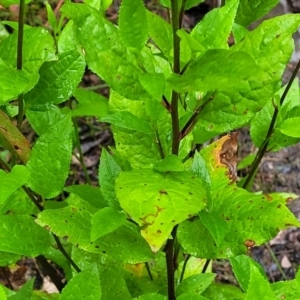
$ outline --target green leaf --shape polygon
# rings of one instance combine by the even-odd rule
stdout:
[[[194,6],[195,6],[205,1],[203,0],[186,0],[185,5],[185,10],[187,10],[193,7]]]
[[[63,190],[74,194],[78,196],[83,200],[87,202],[96,207],[101,208],[99,209],[106,207],[106,203],[103,197],[99,187],[96,187],[88,185],[74,185],[72,186],[68,186]]]
[[[232,30],[234,20],[238,6],[239,1],[235,0],[230,0],[232,1],[227,1],[225,6],[218,8],[212,10],[204,16],[203,20],[197,24],[191,32],[191,36],[200,44],[205,47],[206,50],[219,48],[224,49],[228,49],[228,39]],[[222,30],[219,29],[222,28]]]
[[[265,76],[259,81],[251,79],[247,81],[243,82],[239,79],[240,85],[231,91],[221,92],[217,92],[214,97],[203,109],[199,117],[201,121],[193,133],[198,135],[195,139],[195,143],[201,142],[202,143],[219,133],[229,131],[244,126],[274,95],[281,84],[281,77],[286,65],[290,59],[295,44],[291,38],[293,32],[297,30],[300,20],[300,16],[294,15],[286,15],[267,20],[255,29],[249,32],[242,41],[230,48],[230,51],[242,51],[248,53],[260,67],[264,70]],[[207,136],[209,132],[214,135]],[[208,136],[204,139],[200,137]]]
[[[31,299],[32,294],[33,290],[34,278],[31,279],[23,285],[21,289],[16,292],[17,293],[13,295],[8,298],[10,300],[18,300]]]
[[[67,116],[50,129],[39,138],[34,146],[29,160],[27,166],[30,172],[30,175],[28,183],[29,187],[39,194],[44,198],[52,198],[58,195],[63,190],[64,184],[69,172],[69,167],[72,151],[72,124],[70,116],[68,114]]]
[[[227,137],[223,137],[218,141],[213,143],[202,150],[201,154],[204,160],[211,162],[207,165],[211,181],[211,199],[209,197],[208,210],[199,212],[200,219],[189,220],[185,221],[179,225],[177,237],[185,252],[197,257],[206,258],[213,258],[230,257],[245,253],[247,249],[255,245],[259,245],[269,240],[278,233],[280,229],[299,224],[297,220],[286,206],[286,196],[278,197],[260,195],[256,195],[235,186],[235,185],[228,176],[227,166],[220,162],[220,152]],[[202,243],[203,239],[207,242]]]
[[[210,273],[206,273],[208,274],[198,274],[190,276],[185,279],[177,286],[176,291],[176,296],[178,296],[185,293],[198,294],[202,294],[205,289],[212,283],[216,275],[217,274]]]
[[[148,169],[142,170],[134,170],[120,173],[116,181],[116,193],[122,207],[129,216],[137,223],[141,226],[141,234],[147,241],[154,252],[158,251],[169,237],[174,226],[178,224],[184,220],[193,216],[205,206],[205,201],[206,193],[203,187],[200,179],[187,172],[179,172],[167,174],[158,173]]]
[[[100,119],[101,122],[106,122],[122,128],[139,132],[146,134],[154,134],[153,130],[150,124],[144,120],[140,119],[131,113],[129,112],[124,111],[122,112],[120,111],[113,114],[105,116]]]
[[[64,52],[58,55],[58,60],[53,62],[45,62],[39,71],[40,77],[39,81],[35,87],[24,96],[26,102],[29,107],[32,105],[53,104],[52,103],[58,104],[68,99],[72,94],[81,80],[85,67],[84,57],[76,50],[70,50],[72,51]]]
[[[23,91],[26,92],[33,88],[34,85],[38,82],[39,76],[38,71],[43,63],[47,61],[51,61],[55,59],[54,41],[52,37],[47,30],[38,27],[34,28],[30,28],[24,30],[23,45],[22,49],[23,53],[23,58],[22,71],[26,74],[27,80],[27,84]],[[15,68],[17,57],[17,47],[18,31],[13,31],[15,32],[2,41],[0,45],[0,59],[3,59],[9,67]]]
[[[250,280],[251,274],[251,266],[253,266],[254,265],[263,277],[265,279],[267,279],[264,273],[264,271],[262,267],[256,262],[249,257],[245,255],[239,255],[241,256],[232,257],[230,260],[231,265],[233,269],[235,276],[237,279],[240,285],[245,292],[247,292]]]
[[[69,281],[62,291],[60,299],[62,300],[89,299],[102,299],[101,296],[102,295],[100,282],[98,270],[96,265],[92,265],[90,270],[85,270],[81,272]]]
[[[173,171],[177,172],[184,171],[184,168],[182,163],[179,157],[175,155],[172,154],[167,156],[162,160],[158,161],[153,167],[154,170],[161,172],[168,172]]]
[[[173,42],[172,28],[170,24],[168,23],[162,18],[156,14],[149,11],[147,11],[148,26],[149,30],[149,34],[151,38],[155,43],[164,55],[166,57],[169,59],[171,58],[171,51],[173,47],[172,40]]]
[[[7,298],[4,290],[0,285],[0,299],[5,300],[7,300]]]
[[[288,136],[299,138],[300,138],[299,126],[300,122],[300,117],[293,117],[295,118],[290,118],[285,120],[280,124],[279,129],[282,133]]]
[[[78,39],[78,37],[76,33],[76,29],[72,20],[70,20],[64,27],[61,32],[58,38],[57,45],[58,49],[58,53],[61,53],[76,49],[82,51],[82,49],[80,49],[80,45]]]
[[[212,300],[227,299],[244,300],[245,296],[238,287],[229,284],[213,283],[204,291],[203,296],[207,297],[207,299]],[[257,298],[252,298],[255,299]]]
[[[62,120],[65,116],[66,115],[63,110],[58,107],[54,105],[46,106],[48,105],[44,106],[39,106],[31,107],[36,109],[41,108],[45,108],[45,110],[33,110],[27,109],[26,112],[26,116],[34,130],[39,136],[43,134]]]
[[[19,5],[19,1],[17,0],[0,0],[0,5],[5,6],[3,7],[8,7],[15,4]],[[25,0],[25,4],[30,3],[31,0]]]
[[[96,212],[92,217],[91,224],[92,224],[91,233],[91,240],[94,241],[99,238],[115,230],[125,223],[126,219],[126,215],[125,214],[114,209],[110,207],[106,207]]]
[[[245,27],[238,24],[234,23],[232,29],[233,36],[234,38],[235,44],[239,43],[246,35],[248,32],[248,31]]]
[[[61,237],[63,237],[73,244],[79,244],[79,246],[83,246],[87,245],[90,241],[90,237],[91,221],[92,215],[98,210],[87,202],[82,200],[78,197],[73,194],[68,198],[66,207],[55,209],[47,209],[40,213],[39,212],[38,219],[35,221],[40,225],[49,227],[52,232]]]
[[[3,146],[10,151],[13,155],[21,160],[24,164],[28,161],[31,151],[30,145],[27,139],[23,135],[10,118],[4,113],[0,109],[0,141]]]
[[[178,297],[177,296],[177,300],[207,300],[209,299],[205,297],[200,295],[188,293],[184,293],[186,294],[183,294]]]
[[[273,8],[278,4],[278,0],[254,0],[256,1],[241,0],[242,1],[239,1],[238,13],[237,11],[236,21],[237,23],[246,27],[250,24],[264,16]]]
[[[211,184],[210,175],[209,175],[205,160],[204,160],[201,155],[197,150],[194,155],[194,157],[191,169],[193,173],[197,175],[204,183],[207,189],[208,188],[212,185]]]
[[[146,98],[147,94],[138,79],[140,74],[144,73],[140,66],[140,62],[138,58],[140,51],[127,49],[120,39],[120,35],[117,27],[105,19],[98,11],[87,5],[81,4],[67,3],[62,7],[61,11],[65,13],[67,17],[73,20],[75,25],[77,35],[84,49],[86,61],[90,69],[102,78],[114,90],[132,99]]]
[[[209,50],[203,55],[195,59],[186,70],[184,74],[180,76],[175,74],[167,80],[177,92],[206,91],[211,91],[218,90],[227,91],[245,84],[251,79],[260,79],[263,74],[261,69],[249,55],[243,52],[237,52],[233,53],[229,50],[218,49],[214,50]]]
[[[48,1],[45,2],[47,13],[48,21],[53,30],[56,31],[57,27],[57,22],[56,17],[53,11],[51,6]]]
[[[153,293],[149,293],[151,294],[145,294],[138,297],[136,298],[131,299],[133,300],[167,300],[167,297],[159,294]]]
[[[115,187],[115,180],[119,173],[120,173],[121,169],[115,161],[112,155],[111,155],[104,149],[102,149],[101,158],[100,157],[99,176],[99,183],[103,197],[109,205],[110,206],[118,210],[119,208],[119,204],[116,198]]]
[[[9,173],[4,172],[6,171],[0,170],[0,180],[1,184],[0,195],[0,205],[1,205],[6,201],[9,196],[15,192],[18,188],[26,183],[28,179],[29,175],[29,173],[26,167],[19,165],[15,165]]]
[[[25,90],[27,86],[29,78],[28,74],[26,74],[26,72],[18,70],[14,68],[7,65],[5,61],[3,61],[0,57],[0,79],[1,83],[0,88],[0,105],[2,105],[6,103],[10,100],[15,98]]]
[[[148,25],[146,11],[144,4],[142,0],[123,0],[120,7],[119,14],[119,25],[120,35],[124,43],[128,47],[132,47],[141,50],[145,44],[148,38]]]
[[[294,280],[292,280],[277,282],[271,284],[271,287],[276,299],[280,300],[281,299],[285,299],[289,300],[297,299],[299,293],[300,283],[300,274],[299,269]]]
[[[21,259],[21,255],[12,253],[8,253],[6,252],[0,251],[0,266],[6,267],[4,266],[10,265],[17,262],[17,261]],[[1,300],[2,298],[0,296],[0,298]],[[0,294],[1,295],[1,292]]]
[[[79,103],[77,107],[76,108],[72,110],[72,115],[75,116],[96,116],[101,118],[102,117],[106,116],[108,112],[108,99],[94,92],[86,90],[81,88],[77,88],[73,93],[73,95]]]
[[[29,215],[33,213],[36,209],[36,207],[33,202],[25,192],[24,190],[20,188],[10,196],[7,200],[1,207],[0,211],[0,215],[20,215],[27,214]]]
[[[276,299],[274,294],[268,281],[262,275],[257,267],[253,264],[251,264],[250,267],[250,278],[248,287],[247,291],[247,295],[245,299],[245,300],[256,299],[267,300],[271,300]]]
[[[160,73],[156,73],[152,74],[148,73],[145,73],[140,75],[139,79],[142,85],[149,94],[156,100],[160,102],[162,100],[162,96],[165,90],[165,78],[164,74]]]
[[[36,256],[44,252],[50,245],[50,237],[48,232],[43,228],[37,225],[32,217],[25,215],[5,215],[0,217],[0,221],[2,225],[2,229],[0,235],[0,251],[8,252],[16,254],[21,255],[32,257]],[[26,237],[26,242],[24,241],[24,237]]]

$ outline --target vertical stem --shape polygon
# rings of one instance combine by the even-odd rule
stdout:
[[[17,55],[17,68],[18,70],[22,70],[23,58],[23,43],[24,23],[24,16],[25,4],[25,0],[20,0],[19,11],[18,30],[18,34]],[[18,97],[19,108],[18,115],[17,126],[20,130],[22,124],[24,113],[24,103],[23,94],[20,94]]]
[[[171,0],[172,27],[173,35],[173,71],[176,75],[180,73],[180,41],[177,35],[177,31],[180,27],[179,20],[179,16],[178,5],[177,0]],[[172,130],[172,153],[177,155],[178,153],[180,138],[179,125],[178,108],[178,104],[179,94],[173,90],[172,94],[171,105]]]

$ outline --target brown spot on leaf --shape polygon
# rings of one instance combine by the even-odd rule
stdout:
[[[165,195],[169,194],[164,190],[160,190],[159,193],[162,194],[167,194]]]
[[[74,212],[78,211],[77,210],[77,209],[73,207],[72,210]]]
[[[278,207],[276,208],[281,208],[281,204],[280,204],[276,206]]]
[[[255,244],[255,242],[254,241],[249,239],[250,240],[246,240],[244,243],[244,244],[248,249],[252,248]]]

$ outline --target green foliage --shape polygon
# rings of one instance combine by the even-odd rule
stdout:
[[[172,13],[170,23],[146,8],[142,0],[122,0],[117,25],[106,19],[105,12],[111,4],[112,0],[87,0],[82,3],[66,2],[61,9],[62,17],[58,21],[50,6],[46,3],[50,28],[24,26],[24,34],[22,68],[15,69],[21,53],[17,51],[20,34],[17,23],[5,22],[16,30],[11,34],[0,33],[0,143],[8,152],[0,152],[0,221],[2,225],[0,244],[0,266],[12,265],[22,256],[34,257],[42,255],[64,269],[68,283],[57,295],[49,295],[32,290],[33,279],[16,292],[0,286],[0,299],[81,299],[122,300],[284,299],[297,299],[300,287],[300,272],[294,280],[269,284],[262,267],[245,254],[251,248],[269,241],[281,230],[300,223],[286,206],[287,201],[297,198],[293,193],[253,193],[244,178],[236,184],[236,142],[226,133],[250,125],[252,142],[259,148],[258,159],[267,150],[276,151],[298,142],[300,137],[298,128],[300,118],[298,77],[282,88],[282,76],[294,48],[292,35],[299,27],[300,15],[286,15],[267,20],[252,30],[245,28],[266,14],[279,0],[229,0],[221,7],[212,10],[189,32],[181,27],[183,11],[204,1],[198,0],[159,1]],[[109,124],[115,144],[101,149],[97,187],[86,184],[70,184],[69,176],[74,141],[78,142],[76,119],[89,116]],[[205,259],[228,258],[240,287],[215,283],[213,272],[202,273]],[[109,99],[79,85],[87,67],[109,87]],[[23,114],[36,134],[32,146],[23,135]],[[239,164],[239,169],[251,165],[257,168],[257,160],[253,153]],[[4,0],[0,4],[7,7],[16,2]],[[231,32],[234,38],[233,46],[228,41]],[[11,116],[17,116],[17,128]],[[224,136],[209,143],[220,134]],[[14,158],[7,159],[9,151]]]

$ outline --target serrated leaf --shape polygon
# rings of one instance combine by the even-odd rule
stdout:
[[[166,108],[159,112],[162,114],[159,120],[156,119],[153,127],[157,129],[155,135],[146,135],[142,133],[132,131],[118,127],[113,127],[114,136],[116,147],[118,152],[123,158],[127,159],[133,168],[151,168],[157,161],[161,160],[161,151],[165,155],[169,154],[171,147],[171,125],[169,121],[169,115]],[[111,91],[110,96],[110,110],[113,112],[128,111],[136,116],[140,119],[147,121],[150,119],[147,114],[147,105],[142,101],[133,101],[125,98]],[[160,141],[160,146],[158,143],[158,137]]]
[[[162,100],[162,96],[164,92],[165,88],[165,78],[164,74],[160,73],[156,73],[152,74],[148,73],[144,73],[139,76],[139,79],[142,85],[145,89],[155,100],[160,101]]]
[[[184,293],[186,294],[183,294],[178,297],[177,296],[177,300],[207,300],[209,299],[201,295],[194,294],[188,293]]]
[[[251,266],[254,265],[260,273],[263,278],[266,279],[263,268],[258,263],[254,261],[249,257],[245,255],[239,255],[241,256],[234,257],[230,259],[230,262],[234,272],[235,276],[237,279],[242,289],[243,289],[246,293],[248,288],[250,280],[251,274]]]
[[[65,111],[54,105],[49,105],[51,106],[35,106],[31,108],[34,109],[45,107],[45,110],[33,110],[27,109],[26,112],[26,116],[31,125],[36,133],[40,136],[41,135],[48,131],[50,128],[54,126],[59,122],[66,116]]]
[[[44,226],[48,226],[52,232],[61,237],[63,237],[73,244],[78,244],[81,246],[88,244],[90,241],[90,235],[91,221],[92,215],[98,210],[87,202],[82,200],[74,195],[70,195],[68,199],[68,204],[66,207],[55,209],[47,209],[40,213],[36,221],[39,225]]]
[[[157,252],[168,238],[174,226],[186,219],[190,218],[204,207],[206,203],[206,191],[204,190],[200,179],[187,172],[179,172],[167,174],[158,173],[148,169],[142,170],[134,170],[120,173],[116,181],[116,193],[122,207],[129,216],[137,223],[141,226],[141,233],[148,243],[154,252]]]
[[[102,294],[100,282],[98,270],[96,265],[94,265],[88,270],[82,271],[69,281],[62,291],[60,299],[62,300],[89,299],[102,299],[101,296]]]
[[[39,194],[44,198],[48,199],[56,196],[63,190],[64,184],[69,172],[69,167],[72,151],[72,124],[70,116],[68,115],[40,137],[34,146],[29,160],[27,166],[30,172],[30,176],[28,182],[29,187]]]
[[[176,296],[178,296],[185,293],[198,294],[200,295],[213,281],[216,275],[216,274],[211,273],[207,273],[205,274],[198,274],[190,276],[185,279],[177,286],[176,291]]]
[[[212,185],[211,184],[210,175],[209,175],[205,160],[204,160],[201,155],[197,150],[194,155],[194,157],[191,169],[194,174],[196,174],[205,184],[207,189],[208,188]]]
[[[171,51],[173,47],[172,40],[173,42],[172,33],[172,28],[170,24],[168,23],[162,18],[153,12],[147,11],[147,15],[149,30],[149,34],[150,36],[161,51],[166,57],[170,59],[171,55]]]
[[[83,200],[87,202],[100,209],[106,207],[106,204],[103,197],[99,187],[96,187],[88,185],[72,185],[74,186],[69,186],[64,189],[66,191],[74,194],[78,196]]]
[[[98,11],[87,5],[82,4],[66,3],[61,9],[66,15],[70,19],[74,20],[74,25],[77,30],[77,35],[84,49],[86,61],[90,69],[106,81],[111,88],[127,97],[134,99],[138,99],[147,98],[148,95],[138,80],[140,74],[145,73],[140,67],[140,61],[138,57],[141,53],[135,49],[127,49],[121,41],[119,32],[116,26],[104,18]]]
[[[25,215],[5,215],[0,217],[0,221],[2,225],[2,229],[0,235],[0,251],[8,252],[31,257],[36,256],[44,252],[50,245],[50,237],[48,232],[43,228],[37,225],[32,217]],[[26,237],[26,242],[24,241],[24,237]]]
[[[227,91],[239,87],[242,83],[243,85],[251,79],[259,80],[263,75],[261,68],[255,64],[254,60],[247,54],[243,52],[237,52],[233,53],[229,50],[217,49],[215,50],[209,50],[203,55],[195,59],[186,70],[184,74],[180,76],[175,74],[167,80],[176,91],[180,92],[203,91],[201,92],[218,90]]]
[[[212,10],[204,16],[203,20],[197,24],[191,32],[191,36],[207,50],[210,49],[215,49],[219,48],[228,49],[228,39],[231,32],[239,1],[235,0],[230,0],[232,1],[227,1],[225,5],[219,8],[216,8]],[[222,30],[219,29],[222,28]]]
[[[293,117],[295,118],[290,118],[285,120],[280,124],[279,129],[282,133],[288,136],[299,138],[300,138],[299,123],[300,125],[300,117]]]
[[[62,30],[58,38],[57,45],[58,49],[58,53],[61,53],[80,48],[80,46],[76,32],[76,29],[72,20],[69,20]]]
[[[149,247],[146,242],[141,236],[136,227],[128,222],[124,225],[123,225],[114,231],[100,238],[94,242],[89,243],[86,247],[82,248],[89,252],[98,253],[104,256],[110,257],[114,260],[121,262],[133,264],[141,263],[147,261],[153,257],[152,253]]]
[[[94,241],[99,238],[115,230],[125,223],[126,219],[126,215],[125,214],[114,209],[110,207],[106,207],[96,212],[92,217],[91,224],[92,224],[91,233],[91,241]]]
[[[161,295],[156,293],[148,293],[150,294],[145,294],[140,296],[136,298],[131,299],[133,300],[167,300],[166,296]]]
[[[173,171],[177,172],[184,171],[184,168],[182,163],[179,157],[176,155],[171,154],[171,155],[166,156],[163,160],[158,161],[153,167],[154,170],[161,172],[168,172]]]
[[[22,71],[26,74],[27,80],[27,84],[24,89],[24,93],[25,92],[29,91],[37,82],[39,78],[38,70],[44,62],[54,60],[55,58],[54,42],[52,37],[47,30],[38,27],[34,28],[32,27],[24,30],[23,45],[22,49],[23,53],[23,58]],[[17,57],[17,47],[18,31],[14,31],[10,36],[2,41],[0,45],[0,59],[4,60],[9,67],[15,68],[16,61]]]
[[[83,56],[76,50],[72,50],[58,54],[58,60],[53,62],[45,62],[39,71],[40,78],[38,83],[31,91],[26,94],[24,98],[28,106],[34,105],[53,104],[58,104],[68,99],[72,94],[81,80],[85,67],[85,62]]]
[[[6,171],[0,170],[0,180],[1,184],[0,193],[0,205],[1,205],[6,201],[8,197],[12,194],[21,186],[26,183],[27,180],[29,176],[29,173],[25,166],[17,165],[15,165],[11,170],[9,173],[4,172]]]
[[[7,65],[5,61],[3,61],[0,57],[0,78],[1,82],[0,91],[0,105],[2,105],[15,98],[20,94],[26,89],[28,83],[29,77],[24,71],[18,70]]]
[[[2,267],[6,267],[4,266],[10,265],[20,260],[21,256],[22,255],[11,253],[0,251],[0,266]],[[0,299],[2,299],[1,296]]]
[[[294,280],[292,280],[277,282],[271,284],[271,287],[276,299],[280,300],[283,299],[292,300],[296,300],[298,297],[300,286],[300,274],[299,269]]]
[[[123,0],[120,7],[119,14],[119,25],[120,35],[124,43],[128,47],[132,47],[141,50],[145,44],[148,38],[148,25],[146,11],[144,4],[142,0]]]
[[[226,166],[220,162],[220,153],[225,137],[223,138],[207,147],[202,150],[201,154],[205,161],[209,161],[208,169],[211,179],[212,184],[211,189],[211,198],[209,198],[209,210],[199,212],[199,219],[185,221],[179,225],[177,237],[185,252],[198,257],[207,258],[213,258],[230,257],[244,253],[250,248],[256,245],[259,245],[271,239],[279,230],[294,225],[299,227],[299,223],[286,206],[286,197],[269,197],[269,195],[255,195],[235,186],[230,180],[226,171]],[[205,244],[199,242],[205,239]]]
[[[118,210],[119,206],[119,204],[116,198],[115,187],[115,180],[119,173],[120,173],[121,169],[115,161],[112,155],[111,155],[104,149],[102,149],[101,158],[100,157],[99,176],[99,183],[102,194],[104,198],[110,206]]]
[[[57,26],[57,22],[56,17],[53,11],[51,6],[48,1],[45,2],[47,13],[48,21],[53,30],[56,31]]]
[[[107,99],[101,95],[91,91],[86,90],[81,88],[77,88],[73,93],[73,95],[79,103],[77,107],[76,108],[72,110],[72,115],[75,116],[94,116],[103,117],[107,115],[108,109],[108,99]]]
[[[31,150],[30,145],[28,141],[22,134],[12,121],[9,119],[7,115],[0,110],[0,140],[1,144],[5,146],[5,148],[6,148],[24,163],[27,163],[28,160],[30,155]]]
[[[274,294],[268,281],[263,277],[258,269],[255,265],[251,264],[250,267],[250,278],[248,287],[247,291],[247,295],[245,299],[246,300],[255,299],[267,300],[271,300],[276,299]]]
[[[240,2],[239,0],[239,5],[236,18],[236,22],[246,27],[250,24],[264,16],[273,8],[278,4],[278,0],[258,0],[254,1],[242,0]]]
[[[203,296],[207,297],[207,299],[227,299],[244,300],[245,298],[245,294],[241,292],[241,290],[237,287],[233,285],[227,284],[215,283],[213,283],[204,291]]]
[[[106,122],[122,128],[139,132],[146,134],[154,134],[153,130],[150,124],[144,120],[140,119],[131,113],[129,112],[124,111],[122,112],[120,111],[113,114],[108,115],[100,119],[101,122]]]
[[[264,70],[265,75],[261,81],[251,80],[244,82],[240,82],[240,86],[230,91],[216,93],[213,100],[208,103],[203,109],[199,117],[201,121],[193,131],[198,134],[195,143],[201,142],[202,143],[219,133],[229,131],[243,126],[264,106],[267,101],[271,99],[281,83],[281,77],[286,65],[290,59],[295,44],[291,38],[293,32],[296,31],[299,25],[300,17],[295,15],[286,15],[273,18],[264,22],[255,29],[249,32],[242,41],[230,48],[230,51],[242,51],[248,53],[260,67]],[[214,134],[207,137],[208,133]],[[200,137],[207,135],[205,139]],[[270,65],[270,61],[274,62]]]

